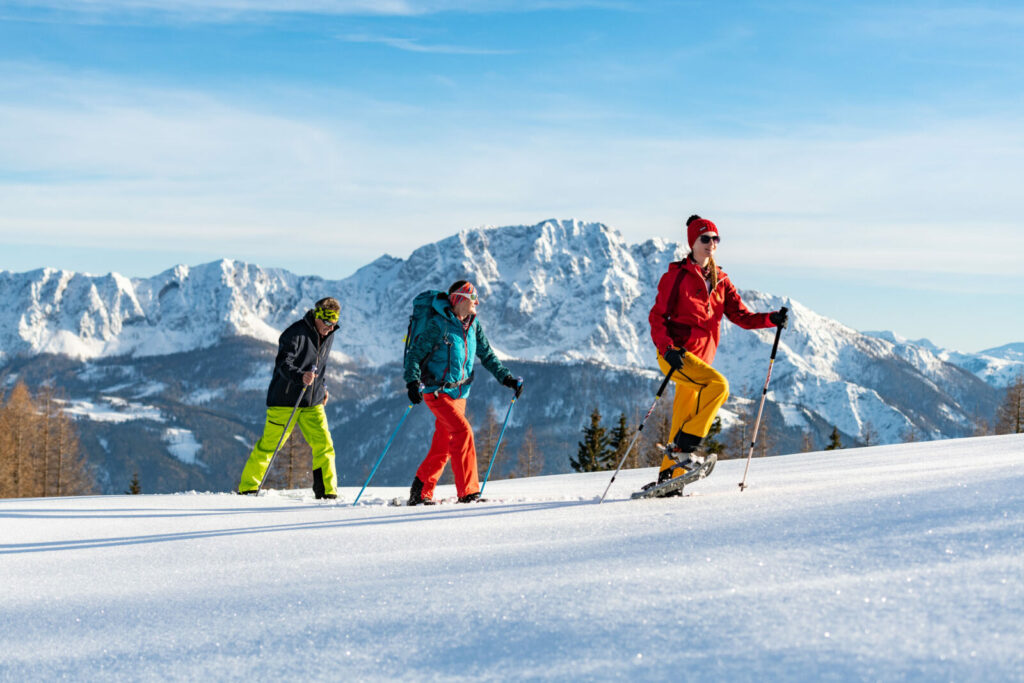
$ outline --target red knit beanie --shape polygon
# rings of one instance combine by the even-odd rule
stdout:
[[[712,221],[694,216],[687,221],[687,230],[688,244],[691,249],[698,238],[705,233],[710,233],[719,234],[716,226]]]

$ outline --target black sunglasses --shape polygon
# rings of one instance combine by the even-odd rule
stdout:
[[[701,243],[706,244],[713,242],[717,245],[720,241],[720,237],[717,235],[711,235],[705,234],[700,236]]]

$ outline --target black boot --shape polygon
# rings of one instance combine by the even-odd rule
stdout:
[[[476,492],[458,498],[459,503],[486,502],[488,500],[480,498],[480,493]]]
[[[337,499],[336,493],[330,493],[326,492],[322,467],[313,471],[313,490],[316,500],[325,499],[332,500]]]
[[[673,441],[678,450],[683,453],[693,453],[697,451],[702,441],[702,437],[700,437],[684,432],[680,429],[675,436]]]
[[[434,505],[435,503],[432,499],[422,497],[422,490],[424,485],[422,481],[415,477],[410,489],[410,495],[406,505],[413,506],[422,504],[425,505]]]

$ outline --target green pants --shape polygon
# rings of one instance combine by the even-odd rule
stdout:
[[[326,495],[335,496],[337,492],[337,480],[334,448],[323,405],[299,408],[288,429],[289,435],[296,424],[312,450],[313,486],[315,495],[320,498]],[[288,407],[268,407],[264,432],[250,454],[241,476],[238,491],[245,492],[257,489],[265,474],[277,444],[288,439],[287,433],[282,441],[281,437],[292,409]]]

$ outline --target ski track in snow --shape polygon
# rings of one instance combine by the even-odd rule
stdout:
[[[384,505],[405,489],[370,486],[357,508],[350,505],[359,487],[342,488],[340,501],[316,502],[309,491],[271,491],[257,499],[216,493],[0,500],[0,680],[188,680],[237,678],[335,680],[679,679],[1024,680],[1024,435],[887,446],[753,460],[745,492],[738,492],[744,461],[725,461],[683,498],[630,502],[627,495],[653,477],[653,469],[621,472],[604,505],[595,505],[611,473],[494,481],[484,491],[491,504],[403,508]]]

